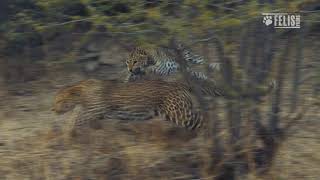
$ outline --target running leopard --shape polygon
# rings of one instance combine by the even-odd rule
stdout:
[[[63,114],[78,107],[82,108],[72,121],[70,129],[72,131],[88,126],[91,121],[108,118],[109,119],[132,120],[146,120],[156,116],[164,117],[164,119],[174,123],[179,126],[192,130],[200,128],[203,122],[203,116],[199,109],[197,108],[198,104],[192,93],[190,88],[183,84],[163,81],[141,81],[124,83],[113,81],[104,81],[92,79],[89,79],[63,89],[58,92],[54,101],[53,110],[58,114]]]

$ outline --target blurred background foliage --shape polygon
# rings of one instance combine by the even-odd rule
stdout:
[[[291,1],[273,0],[265,1],[261,0],[257,1],[241,1],[237,0],[231,1],[209,0],[145,0],[139,1],[121,0],[117,1],[109,0],[49,0],[2,0],[0,20],[1,43],[4,47],[6,53],[11,54],[22,52],[25,47],[30,47],[39,46],[44,43],[52,40],[61,33],[81,33],[82,37],[92,34],[94,32],[104,33],[116,37],[121,36],[122,39],[143,43],[156,42],[160,44],[166,44],[171,37],[178,37],[181,41],[206,37],[210,33],[219,33],[220,37],[224,38],[229,35],[225,33],[225,29],[236,29],[261,17],[261,12],[297,12],[305,9],[310,10],[310,5],[317,2],[314,0],[308,0],[304,1],[296,0]],[[311,20],[315,20],[319,18],[319,13],[314,13],[303,17]],[[318,10],[313,8],[319,8],[319,6],[312,6],[311,10]]]
[[[247,91],[253,95],[247,98],[236,98],[232,100],[216,99],[208,106],[213,125],[210,129],[213,138],[207,143],[199,142],[199,149],[203,148],[207,163],[199,163],[197,157],[191,160],[182,156],[183,161],[171,162],[165,159],[170,156],[177,157],[176,151],[190,158],[191,150],[193,155],[200,155],[194,150],[197,145],[197,140],[190,144],[186,143],[183,138],[172,135],[154,135],[154,130],[161,129],[159,125],[147,126],[137,130],[138,145],[154,143],[156,148],[164,143],[172,143],[171,150],[160,151],[165,171],[171,176],[185,168],[190,172],[196,174],[190,171],[204,166],[206,179],[221,174],[221,179],[231,179],[229,175],[245,174],[244,169],[254,170],[272,167],[278,152],[282,152],[276,162],[287,171],[294,165],[301,164],[291,175],[300,179],[299,173],[317,177],[319,160],[319,138],[319,109],[320,75],[319,60],[320,4],[319,0],[249,0],[111,0],[0,0],[0,98],[0,106],[1,132],[7,132],[0,135],[0,146],[4,146],[1,137],[5,137],[9,139],[20,138],[25,142],[24,137],[34,132],[27,128],[24,133],[17,129],[23,129],[31,124],[43,132],[45,127],[51,128],[49,122],[56,118],[49,110],[52,105],[52,98],[60,88],[86,78],[121,79],[127,72],[124,61],[129,51],[136,45],[155,46],[170,46],[172,38],[179,40],[210,62],[221,63],[222,71],[209,76],[220,83],[225,83],[234,92]],[[108,125],[112,134],[97,132],[101,140],[97,144],[107,146],[106,151],[96,158],[106,160],[110,154],[118,154],[120,148],[111,149],[119,143],[136,159],[149,158],[143,154],[150,152],[150,158],[156,155],[143,146],[137,150],[138,154],[132,153],[132,134],[120,141],[121,133],[115,126]],[[263,25],[262,20],[262,12],[295,12],[301,15],[302,29],[276,29]],[[8,167],[8,172],[32,174],[27,167],[39,164],[34,162],[24,165],[11,166],[13,157],[23,162],[25,158],[35,160],[29,153],[30,149],[23,148],[19,149],[23,157],[17,156],[16,146],[12,146],[12,156],[8,156],[6,149],[1,159],[8,158],[0,162],[0,167]],[[92,167],[101,166],[88,152],[80,153],[77,160],[71,148],[62,148],[61,157],[70,157],[70,164],[81,159],[75,174],[88,174],[81,167],[88,167],[88,161]],[[271,79],[278,81],[274,91],[267,100],[255,96],[254,91],[258,92]],[[111,175],[118,175],[122,172],[113,172],[115,165],[110,161],[110,170],[106,171],[105,166],[101,164],[102,174]],[[61,162],[53,156],[58,154],[54,148],[47,155],[53,158],[48,161],[40,155],[44,163]],[[155,166],[154,161],[149,159],[152,165],[143,163],[150,173],[157,173],[160,166]],[[135,167],[134,163],[130,164],[124,156],[115,160],[123,162],[124,169]],[[282,169],[275,166],[276,172],[281,176],[277,179],[288,179]],[[150,134],[161,138],[161,144],[149,139]],[[301,136],[290,143],[284,143],[287,137]],[[53,168],[53,179],[62,174],[57,168]],[[311,145],[306,148],[305,133]],[[38,173],[42,170],[37,167],[31,170]],[[137,171],[137,175],[143,175],[144,169]],[[298,125],[294,131],[289,131],[293,125]],[[180,141],[185,147],[181,148],[176,142]],[[289,146],[283,151],[280,145]],[[312,112],[306,113],[306,108],[311,108]],[[32,149],[38,150],[40,146],[36,145]],[[0,179],[5,172],[0,170]],[[39,139],[39,135],[31,135],[38,140]],[[296,158],[298,154],[302,154],[303,158]],[[164,173],[159,173],[159,178],[163,177]],[[300,167],[307,167],[302,172]]]

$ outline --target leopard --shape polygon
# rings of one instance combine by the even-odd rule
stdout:
[[[140,78],[142,74],[143,75],[156,75],[164,77],[171,75],[176,74],[181,70],[181,65],[178,61],[179,56],[175,50],[167,47],[140,46],[136,46],[129,54],[125,62],[129,73],[126,81],[133,81]],[[186,70],[193,77],[197,79],[204,80],[208,79],[207,75],[200,71],[194,71],[191,67],[203,65],[207,61],[205,61],[204,57],[194,53],[183,45],[178,43],[178,49],[181,50],[182,58],[187,66]],[[208,65],[209,69],[218,69],[219,63],[212,63]]]
[[[81,108],[73,120],[69,129],[70,132],[89,126],[90,122],[97,120],[108,119],[115,119],[131,121],[138,120],[148,120],[154,117],[159,117],[176,125],[176,126],[185,128],[188,130],[194,130],[201,129],[204,121],[203,114],[199,108],[199,104],[190,87],[182,83],[161,81],[162,80],[144,80],[126,83],[112,80],[107,80],[87,79],[66,87],[58,91],[55,97],[52,110],[59,115],[72,111],[77,107]]]

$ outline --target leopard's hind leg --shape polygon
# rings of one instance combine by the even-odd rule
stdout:
[[[173,94],[168,96],[163,103],[160,108],[162,113],[161,113],[165,118],[165,119],[174,123],[179,126],[184,127],[191,130],[198,129],[202,126],[203,121],[203,117],[201,111],[193,107],[193,103],[192,99],[188,93],[182,92],[182,94],[176,93],[178,94],[174,93]]]

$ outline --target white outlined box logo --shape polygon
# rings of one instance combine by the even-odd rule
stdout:
[[[294,13],[262,13],[263,17],[263,23],[267,26],[272,26],[275,28],[300,28],[301,26],[301,18],[300,14]]]

